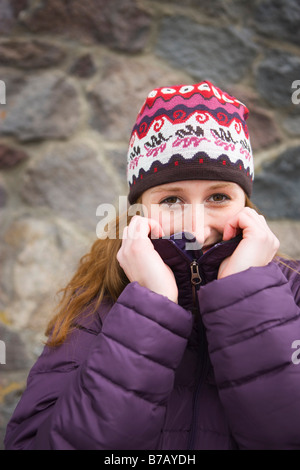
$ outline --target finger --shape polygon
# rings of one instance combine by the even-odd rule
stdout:
[[[236,236],[252,224],[256,213],[257,218],[258,214],[250,208],[244,208],[235,214],[225,223],[223,231],[223,240],[225,241],[235,237]]]
[[[223,240],[226,241],[231,239],[235,237],[237,233],[237,228],[230,224],[231,223],[226,223],[225,227],[224,225],[223,236]]]
[[[129,239],[134,240],[139,238],[144,239],[148,238],[149,230],[150,230],[147,221],[146,223],[146,219],[140,216],[134,216],[130,222],[128,226],[128,232],[127,230],[128,238]]]
[[[239,219],[237,218],[234,219],[231,219],[228,221],[226,223],[223,230],[223,240],[226,241],[231,239],[235,237],[240,233],[243,231],[239,225]]]
[[[250,208],[246,207],[237,213],[229,219],[226,223],[224,227],[223,234],[223,241],[228,240],[232,238],[242,231],[243,233],[243,238],[248,237],[252,234],[259,239],[262,238],[264,239],[269,236],[274,236],[270,229],[264,216],[258,213],[254,210]]]
[[[122,240],[124,240],[128,239],[128,226],[127,226],[125,227],[124,227],[122,235]]]
[[[150,235],[150,238],[159,238],[165,235],[163,230],[159,222],[154,219],[138,216],[134,216],[131,221],[128,227],[128,237],[132,239],[142,238],[146,238]]]
[[[159,238],[165,236],[165,234],[162,227],[158,221],[154,219],[148,218],[148,222],[150,229],[150,233],[149,235],[151,239]]]

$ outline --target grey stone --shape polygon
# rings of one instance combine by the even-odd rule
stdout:
[[[156,45],[156,54],[174,66],[185,70],[197,80],[207,79],[213,81],[216,85],[221,86],[225,83],[234,83],[242,79],[251,69],[252,63],[256,55],[256,48],[247,35],[245,31],[239,32],[233,28],[215,27],[211,26],[201,25],[187,18],[179,16],[173,16],[163,19],[160,28]]]
[[[121,180],[125,183],[126,181],[127,159],[127,157],[128,147],[123,146],[125,147],[112,149],[107,150],[106,155],[107,153],[107,158],[111,161],[113,166]]]
[[[28,154],[23,151],[22,150],[11,147],[4,144],[0,144],[0,170],[14,167],[20,163],[28,159]]]
[[[30,0],[10,0],[11,7],[15,17],[18,17],[22,11],[24,11],[29,6],[30,2]]]
[[[281,142],[282,140],[282,136],[277,122],[271,111],[266,109],[261,106],[261,99],[259,95],[251,89],[239,85],[227,87],[227,92],[238,99],[245,104],[249,111],[249,114],[247,120],[247,125],[249,129],[252,149],[254,152],[265,149]]]
[[[0,35],[2,35],[9,34],[15,24],[15,20],[13,10],[9,0],[0,0]]]
[[[105,167],[105,163],[101,162],[101,157],[95,146],[80,142],[81,143],[57,144],[49,148],[38,161],[33,163],[28,169],[24,177],[24,182],[21,193],[25,201],[34,207],[44,206],[50,208],[58,215],[74,222],[87,230],[95,229],[97,221],[96,216],[96,209],[100,203],[114,203],[118,194]]]
[[[197,8],[197,11],[201,11],[202,14],[209,16],[217,17],[218,18],[224,14],[230,13],[230,8],[225,4],[224,0],[210,0],[209,2],[206,0],[184,0],[184,2],[181,0],[164,0],[164,2],[170,4],[174,5],[174,4],[182,6],[184,4],[185,7],[193,7]],[[161,0],[154,0],[154,3],[161,3]]]
[[[2,323],[0,323],[0,340],[4,343],[5,347],[4,356],[4,364],[0,366],[5,372],[9,371],[14,370],[26,369],[31,363],[26,347],[23,340],[18,332],[14,331],[10,328]]]
[[[277,157],[274,161],[266,163],[260,172],[255,176],[252,200],[258,207],[262,211],[264,215],[271,219],[282,218],[299,220],[300,218],[300,161],[300,146],[290,148]]]
[[[298,107],[294,109],[298,111],[298,114],[294,113],[292,113],[286,117],[283,121],[283,125],[288,134],[292,136],[300,136],[300,104],[296,105],[294,105]]]
[[[263,61],[259,65],[256,72],[256,87],[263,100],[266,100],[272,107],[283,107],[287,109],[291,109],[296,113],[300,112],[300,106],[298,106],[298,111],[292,101],[292,96],[295,91],[292,87],[295,80],[300,77],[300,58],[284,51],[275,50],[271,50]]]
[[[18,22],[18,17],[21,12],[26,8],[27,8],[29,0],[0,0],[0,35],[11,35]]]
[[[229,24],[233,20],[237,20],[243,24],[246,24],[249,17],[253,15],[254,1],[250,2],[249,0],[200,0],[164,0],[164,3],[171,4],[172,6],[175,4],[181,7],[194,8],[197,14],[201,13],[201,18],[206,17],[223,21],[223,24]],[[161,3],[161,0],[153,0],[157,3]]]
[[[253,19],[253,25],[258,32],[268,37],[271,37],[281,41],[286,40],[296,44],[300,45],[300,30],[299,26],[300,22],[300,5],[298,0],[266,0],[257,4]]]
[[[96,69],[92,56],[89,54],[85,54],[81,56],[74,62],[74,63],[70,69],[70,73],[82,78],[88,78],[94,75],[96,71]]]
[[[80,123],[82,114],[80,102],[77,91],[72,80],[66,76],[63,72],[57,70],[52,72],[46,72],[36,75],[32,75],[27,78],[23,76],[17,75],[14,77],[8,74],[6,109],[6,114],[0,129],[0,135],[12,135],[16,137],[21,141],[37,140],[48,138],[63,138],[70,137],[77,129]]]
[[[29,40],[27,41],[15,39],[0,42],[0,63],[3,65],[13,66],[25,69],[29,69],[47,67],[60,64],[65,57],[65,53],[62,48],[43,41],[35,40]]]
[[[0,423],[0,450],[4,450],[4,440],[6,432],[6,428],[8,423],[19,400],[26,386],[26,380],[29,372],[28,368],[24,369],[25,370],[9,371],[5,372],[6,365],[0,366],[1,370],[0,387],[1,404]]]
[[[1,80],[3,80],[5,84],[6,92],[6,105],[3,111],[5,116],[6,114],[7,106],[9,102],[15,99],[16,95],[20,93],[25,86],[27,81],[27,77],[23,74],[25,73],[17,70],[12,70],[11,68],[3,67],[1,66],[0,70],[0,74]],[[2,122],[0,128],[2,128]]]
[[[280,246],[279,250],[281,254],[286,255],[295,259],[300,259],[300,246],[299,242],[300,236],[300,221],[286,220],[281,219],[279,220],[268,220],[268,224],[271,229],[280,241]]]
[[[282,138],[279,131],[278,127],[274,119],[264,110],[260,108],[253,107],[247,124],[248,124],[251,141],[252,148],[254,152],[260,150],[265,149],[281,142]]]
[[[140,8],[136,0],[86,0],[72,0],[72,2],[61,2],[61,0],[44,0],[42,4],[38,3],[32,7],[22,21],[28,28],[31,32],[38,33],[50,32],[59,34],[82,40],[88,39],[105,44],[109,47],[123,51],[136,52],[140,51],[145,45],[147,41],[151,19],[148,13]]]
[[[19,214],[8,224],[0,239],[0,318],[8,325],[19,331],[31,336],[30,351],[35,354],[37,345],[44,339],[40,337],[44,331],[48,322],[55,312],[55,308],[57,304],[56,292],[67,284],[71,278],[82,255],[89,251],[92,242],[95,238],[95,232],[84,237],[77,227],[58,217],[45,217],[41,215],[33,216],[25,212],[23,216]]]
[[[161,64],[156,65],[155,61],[151,62],[146,58],[139,59],[135,58],[106,57],[103,61],[103,74],[95,78],[88,88],[88,100],[91,108],[90,125],[105,136],[106,139],[118,141],[125,141],[128,145],[130,134],[138,113],[148,94],[152,89],[158,86],[185,83],[188,78],[182,71],[173,70],[166,66]]]
[[[5,189],[1,184],[0,182],[0,209],[4,207],[5,207],[7,199],[7,194]]]

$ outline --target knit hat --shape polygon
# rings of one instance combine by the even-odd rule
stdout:
[[[223,180],[237,183],[243,188],[247,195],[251,195],[254,172],[253,159],[246,120],[249,113],[248,109],[238,100],[207,81],[198,84],[156,88],[150,92],[138,115],[132,131],[127,158],[127,176],[129,187],[128,199],[132,205],[145,190],[155,186],[171,182],[183,180]]]

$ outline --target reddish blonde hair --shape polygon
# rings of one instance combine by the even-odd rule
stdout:
[[[57,293],[62,295],[61,299],[57,307],[57,312],[54,317],[50,320],[46,330],[46,336],[48,336],[47,345],[52,346],[57,346],[63,343],[73,328],[76,321],[89,306],[89,314],[94,314],[104,298],[108,298],[114,302],[119,296],[129,282],[124,272],[120,266],[116,256],[122,242],[119,231],[119,226],[126,221],[125,225],[130,222],[131,216],[126,215],[121,217],[117,217],[113,224],[116,236],[114,239],[97,239],[93,244],[89,253],[83,256],[80,260],[78,268],[75,274],[65,288],[62,289]],[[250,200],[246,195],[245,204],[246,207],[250,207],[259,212]]]
[[[80,259],[78,269],[67,285],[67,286],[58,291],[58,295],[62,295],[57,307],[57,311],[54,317],[50,320],[45,333],[49,337],[46,344],[49,346],[57,346],[63,343],[74,326],[75,322],[87,307],[93,307],[89,310],[89,314],[93,314],[97,309],[105,297],[115,301],[119,296],[122,291],[129,282],[124,272],[121,268],[116,257],[117,253],[121,246],[122,239],[119,235],[119,217],[115,219],[116,235],[115,239],[97,239],[93,244],[89,253],[86,254]],[[128,217],[127,224],[132,218]]]

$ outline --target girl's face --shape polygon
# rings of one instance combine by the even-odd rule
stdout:
[[[144,215],[159,222],[166,237],[175,233],[187,232],[192,233],[205,251],[218,242],[222,240],[224,226],[227,220],[241,210],[245,205],[245,193],[237,183],[222,181],[196,180],[191,180],[187,181],[182,181],[160,185],[149,189],[144,192],[141,199],[145,213]]]

